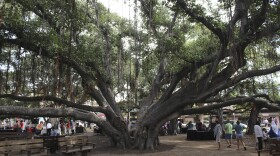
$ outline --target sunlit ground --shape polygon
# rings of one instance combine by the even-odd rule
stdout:
[[[255,143],[252,139],[255,137],[246,137],[247,150],[245,152],[241,146],[239,151],[238,149],[237,151],[236,140],[233,140],[233,144],[232,148],[226,148],[225,140],[222,140],[222,150],[217,150],[218,146],[215,140],[205,141],[191,141],[185,140],[186,136],[185,134],[181,134],[176,136],[161,136],[160,141],[161,145],[157,149],[153,151],[126,150],[121,150],[114,148],[109,147],[107,142],[99,138],[101,136],[96,136],[95,141],[101,141],[103,145],[97,145],[97,149],[89,154],[93,156],[105,156],[109,155],[111,156],[115,155],[134,156],[187,156],[258,156],[257,152],[255,149]],[[261,156],[269,156],[268,152],[266,151],[261,153]]]

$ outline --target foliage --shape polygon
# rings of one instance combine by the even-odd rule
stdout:
[[[5,111],[11,113],[51,116],[70,116],[98,124],[115,144],[124,148],[133,142],[135,147],[152,149],[156,143],[157,131],[164,122],[175,118],[182,114],[208,113],[210,110],[237,104],[248,107],[248,103],[253,102],[271,109],[280,109],[272,102],[279,99],[277,88],[278,82],[271,79],[272,74],[280,70],[279,61],[279,10],[278,1],[243,1],[239,0],[214,2],[174,0],[161,1],[153,0],[146,1],[142,0],[133,3],[135,19],[131,20],[120,17],[96,1],[78,0],[68,0],[64,1],[52,0],[41,1],[31,0],[6,0],[0,10],[4,13],[4,23],[0,25],[0,39],[1,43],[0,64],[0,91],[1,103],[25,106],[31,109],[22,108],[21,112],[13,107],[0,107],[0,113],[8,109],[14,111]],[[126,126],[126,116],[134,107],[139,109],[134,141],[131,139]],[[106,120],[99,119],[93,112],[103,112],[106,116]],[[274,100],[258,96],[265,93]],[[191,108],[194,104],[199,107]]]

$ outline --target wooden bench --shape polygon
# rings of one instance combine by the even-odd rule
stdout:
[[[0,141],[0,155],[8,156],[11,155],[24,155],[31,156],[29,155],[39,154],[41,155],[45,153],[45,149],[43,146],[43,140],[41,139],[27,139],[23,140],[10,140]]]
[[[58,146],[58,138],[63,138],[66,136],[35,136],[35,138],[43,139],[43,142],[44,146],[48,151],[48,153],[53,154],[55,154],[59,147]]]
[[[268,140],[269,146],[269,151],[270,155],[276,156],[280,156],[280,138],[272,138]]]
[[[77,136],[72,136],[60,138],[58,138],[58,144],[60,151],[63,155],[70,155],[74,154],[78,152],[81,152],[83,156],[86,156],[88,152],[89,152],[95,148],[95,144],[89,142],[88,140],[88,136],[79,135]]]
[[[33,135],[32,133],[28,133],[24,132],[26,133],[12,132],[0,132],[0,141],[7,140],[11,140],[16,139],[14,140],[25,139],[31,139]]]

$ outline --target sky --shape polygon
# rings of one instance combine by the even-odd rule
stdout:
[[[134,16],[134,10],[133,6],[134,4],[134,0],[99,0],[99,2],[101,2],[106,8],[110,8],[110,12],[113,12],[118,14],[119,15],[128,19],[132,19]]]

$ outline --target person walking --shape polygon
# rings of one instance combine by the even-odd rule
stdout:
[[[216,124],[213,130],[214,132],[214,136],[218,145],[218,150],[222,149],[221,148],[221,142],[220,144],[221,140],[222,130],[222,126],[220,125],[219,120],[216,120]]]
[[[232,140],[232,125],[228,119],[227,122],[224,127],[225,129],[225,139],[228,145],[227,148],[231,148]]]
[[[254,131],[256,139],[257,144],[258,146],[258,150],[262,150],[263,148],[263,134],[262,130],[260,126],[260,122],[258,120],[254,126]]]
[[[240,121],[237,121],[236,125],[237,124],[234,129],[235,129],[236,134],[237,146],[237,150],[239,150],[240,143],[238,142],[241,142],[243,146],[244,150],[246,150],[247,149],[243,140],[243,126],[240,125]]]

